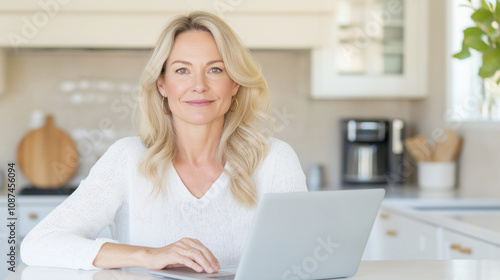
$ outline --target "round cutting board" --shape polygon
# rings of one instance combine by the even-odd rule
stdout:
[[[73,175],[78,165],[78,153],[74,142],[69,135],[55,126],[53,117],[50,115],[46,117],[46,122],[43,127],[30,131],[24,136],[19,145],[17,151],[17,161],[21,171],[34,187],[44,189],[55,189],[64,185]]]

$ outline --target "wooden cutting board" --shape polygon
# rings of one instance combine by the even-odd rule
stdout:
[[[461,149],[462,145],[462,138],[450,130],[445,131],[445,136],[443,140],[435,143],[434,150],[431,157],[433,161],[442,162],[447,162],[454,161],[458,155]]]
[[[50,115],[46,117],[46,124],[42,127],[28,132],[22,139],[17,150],[17,161],[21,171],[34,187],[44,189],[56,189],[66,184],[68,180],[72,177],[78,165],[79,157],[75,143],[69,135],[55,126],[53,116]]]
[[[428,145],[428,142],[425,136],[421,135],[417,135],[417,136],[411,138],[407,138],[404,142],[405,146],[412,156],[417,162],[421,162],[428,161],[431,159],[431,151]]]

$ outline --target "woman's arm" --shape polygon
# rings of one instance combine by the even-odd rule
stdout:
[[[209,273],[217,272],[220,268],[220,264],[211,251],[207,248],[199,241],[195,239],[183,238],[177,242],[161,248],[153,248],[120,244],[105,243],[101,248],[93,263],[94,266],[102,268],[140,267],[151,269],[162,269],[168,267],[184,266],[189,267],[198,272],[205,271]]]
[[[117,211],[123,204],[127,189],[127,164],[128,156],[127,149],[130,142],[119,140],[113,144],[91,169],[87,178],[83,180],[73,194],[57,207],[44,219],[30,231],[21,244],[21,258],[26,265],[57,267],[80,269],[97,269],[92,264],[102,245],[110,242],[119,243],[116,240],[97,238],[102,229],[113,223]]]

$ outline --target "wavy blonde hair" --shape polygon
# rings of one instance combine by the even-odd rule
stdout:
[[[140,137],[147,149],[139,162],[139,173],[153,182],[154,189],[157,193],[165,191],[165,177],[166,171],[176,156],[176,141],[173,123],[171,114],[165,115],[162,110],[163,97],[157,89],[157,80],[162,73],[162,69],[172,49],[176,36],[184,32],[195,30],[202,30],[212,34],[229,75],[240,87],[235,96],[239,105],[235,110],[228,111],[225,115],[223,129],[216,156],[216,160],[219,170],[223,170],[230,179],[230,189],[235,199],[244,206],[251,207],[255,206],[257,199],[257,194],[251,175],[260,166],[268,151],[268,138],[272,131],[272,123],[269,113],[269,90],[261,71],[246,48],[244,48],[240,40],[226,23],[216,16],[206,12],[193,12],[188,15],[175,18],[162,32],[153,51],[152,55],[141,76],[140,121]],[[223,164],[224,159],[230,164],[231,171],[224,169]],[[168,109],[168,103],[166,99],[164,104]]]

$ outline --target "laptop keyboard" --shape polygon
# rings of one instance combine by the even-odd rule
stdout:
[[[225,276],[219,276],[205,277],[210,279],[225,280],[234,280],[235,276],[236,275],[229,275]]]

